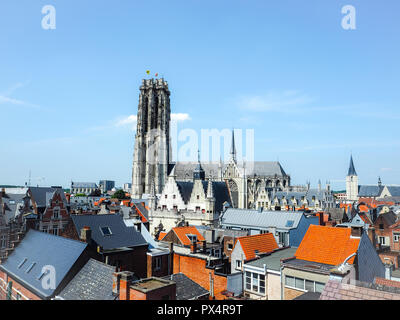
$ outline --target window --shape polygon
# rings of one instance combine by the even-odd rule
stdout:
[[[195,210],[197,211],[200,211],[200,207],[198,206],[197,205]]]
[[[384,229],[384,224],[379,224],[379,229],[382,230]]]
[[[7,237],[5,236],[1,236],[0,241],[0,248],[5,248],[7,245]]]
[[[173,199],[176,199],[176,195],[173,195]]]
[[[178,206],[176,205],[174,205],[173,208],[174,210],[178,210]]]
[[[299,289],[304,290],[305,288],[304,279],[301,279],[296,277],[295,280],[295,287]]]
[[[285,285],[291,287],[295,287],[295,278],[291,276],[285,276]]]
[[[52,231],[53,235],[58,235],[59,231],[58,226],[54,225]]]
[[[20,268],[24,265],[27,260],[27,258],[24,258],[22,262],[18,265],[18,268]]]
[[[162,260],[161,257],[155,257],[155,263],[154,268],[156,271],[161,269],[161,264]]]
[[[22,297],[20,293],[17,293],[16,296],[16,300],[21,300],[21,296]]]
[[[167,199],[167,193],[165,196],[165,199]]]
[[[188,234],[186,235],[188,239],[192,242],[197,242],[197,236],[198,235]]]
[[[59,209],[58,208],[54,208],[53,211],[53,218],[55,218],[55,219],[59,218]]]
[[[286,223],[285,227],[290,227],[288,228],[293,227],[294,221],[295,220],[288,220]]]
[[[111,229],[110,228],[106,226],[107,227],[100,227],[100,229],[102,233],[104,236],[108,235],[112,235]]]
[[[197,195],[197,200],[199,200],[199,195]]]
[[[29,273],[36,264],[34,261],[28,268],[26,271],[26,273]]]
[[[400,233],[393,233],[393,241],[395,242],[399,242],[400,234]]]
[[[251,290],[251,274],[250,272],[246,272],[246,288],[247,290]]]
[[[233,243],[228,243],[228,247],[227,245],[228,250],[232,250],[233,248]]]
[[[312,280],[303,279],[295,277],[287,276],[285,278],[285,286],[290,287],[304,291],[311,292],[317,292],[321,293],[325,285],[324,283],[312,281]]]
[[[246,290],[251,291],[255,293],[258,293],[265,294],[265,275],[246,271],[245,276]]]
[[[241,260],[236,260],[236,269],[241,269],[242,264]]]
[[[48,233],[48,226],[42,226],[42,232],[47,233]]]

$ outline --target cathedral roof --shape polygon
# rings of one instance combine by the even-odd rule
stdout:
[[[274,177],[275,175],[278,177],[287,177],[287,175],[278,161],[256,161],[252,162],[246,162],[244,169],[247,176],[251,176],[255,175],[260,176],[269,176]],[[169,172],[175,169],[176,180],[185,181],[192,180],[193,174],[199,162],[178,162],[174,164],[170,164],[169,168]],[[222,164],[222,169],[219,162],[202,162],[201,166],[205,173],[206,178],[210,176],[219,177],[221,170],[223,171],[227,166],[229,164]],[[238,165],[243,173],[243,168],[239,163]]]

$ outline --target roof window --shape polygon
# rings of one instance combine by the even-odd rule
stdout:
[[[100,231],[102,232],[103,236],[110,235],[112,235],[111,229],[107,226],[103,227],[100,227]]]

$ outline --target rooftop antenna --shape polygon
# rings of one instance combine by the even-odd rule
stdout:
[[[31,170],[29,170],[28,184],[29,187],[31,184]]]

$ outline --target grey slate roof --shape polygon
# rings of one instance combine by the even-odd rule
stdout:
[[[228,208],[223,214],[221,218],[221,225],[226,227],[227,226],[234,226],[247,228],[252,227],[257,229],[262,228],[276,227],[278,229],[285,229],[287,230],[297,228],[299,222],[303,215],[303,212],[285,211],[263,211],[244,209],[240,209]],[[287,225],[288,221],[292,221],[292,226],[288,227]]]
[[[359,185],[358,188],[358,196],[361,197],[378,197],[381,193],[384,187],[383,186],[373,185]]]
[[[30,189],[32,196],[36,203],[38,207],[46,207],[50,198],[53,196],[54,192],[59,192],[61,195],[62,200],[66,203],[67,202],[63,190],[59,188],[41,187],[32,187],[28,188]]]
[[[352,156],[351,156],[349,168],[348,172],[348,176],[354,175],[355,176],[357,175],[354,165]]]
[[[253,266],[254,267],[263,268],[264,263],[265,264],[267,269],[270,269],[276,271],[280,271],[280,260],[282,259],[286,259],[294,256],[297,249],[297,248],[290,247],[290,248],[281,249],[274,252],[267,256],[265,256],[247,263],[245,265]]]
[[[49,265],[55,267],[55,278],[56,276],[55,286],[57,290],[61,282],[69,272],[72,267],[87,247],[86,243],[65,238],[42,232],[37,231],[30,229],[22,241],[14,250],[5,262],[0,265],[0,269],[6,272],[25,286],[38,295],[44,298],[48,298],[52,296],[56,289],[43,289],[41,282],[38,278],[41,273],[44,266]],[[24,259],[28,259],[20,268],[19,266]],[[27,272],[29,268],[34,262],[35,264],[31,270]]]
[[[79,235],[81,229],[86,226],[90,227],[92,231],[92,239],[105,250],[109,250],[126,247],[131,247],[147,245],[147,243],[141,234],[133,227],[128,227],[124,222],[123,217],[117,214],[106,214],[102,215],[70,215],[75,226],[77,232]],[[100,228],[109,227],[111,231],[112,235],[103,235]]]
[[[66,300],[115,300],[116,297],[112,295],[113,275],[115,267],[102,263],[91,258],[84,266],[58,295],[59,296]]]
[[[212,186],[215,199],[215,208],[216,212],[221,212],[223,208],[223,203],[226,202],[231,203],[231,199],[230,197],[228,188],[225,182],[217,181],[212,181]],[[193,188],[194,182],[184,181],[176,181],[179,190],[184,202],[188,204]],[[208,181],[204,180],[202,183],[205,194],[207,193]]]
[[[400,186],[387,186],[387,188],[390,193],[392,197],[396,197],[400,196]]]
[[[167,276],[161,278],[168,280],[176,281],[176,300],[192,300],[205,295],[209,294],[209,292],[198,284],[182,273],[178,273]]]
[[[24,202],[23,199],[24,199],[26,195],[24,194],[12,194],[8,193],[5,195],[7,196],[2,198],[2,200],[5,205],[6,210],[5,211],[5,222],[8,224],[12,219],[16,218],[19,214],[19,209],[23,206]]]
[[[76,188],[96,188],[98,187],[96,183],[90,182],[73,182],[71,185],[71,187]]]
[[[255,161],[251,163],[249,162],[246,163],[245,172],[247,176],[251,176],[255,174],[259,176],[273,176],[277,175],[279,177],[287,176],[287,175],[278,161]],[[193,179],[193,172],[198,164],[198,162],[177,162],[177,163],[169,165],[169,173],[172,172],[173,167],[175,169],[174,173],[176,176],[176,180],[181,181],[187,181]],[[219,177],[221,170],[221,166],[220,162],[212,162],[201,162],[201,166],[205,172],[205,177],[209,177],[210,175],[214,177]],[[222,172],[227,166],[227,164],[222,163]],[[241,165],[238,165],[242,171]]]

